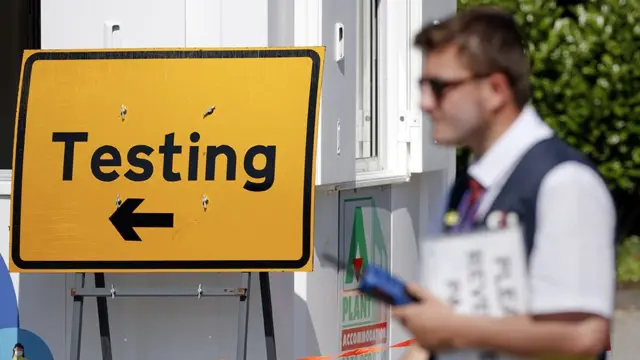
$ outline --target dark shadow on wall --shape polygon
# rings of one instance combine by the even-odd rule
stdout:
[[[305,335],[305,342],[301,344],[294,343],[294,355],[309,356],[317,356],[326,355],[321,353],[320,347],[307,302],[296,295],[294,301],[295,313],[300,315],[301,313],[302,318],[297,319],[298,324],[303,324],[303,330]],[[294,356],[294,358],[298,358],[298,356]],[[277,337],[275,341],[278,341]],[[303,351],[305,355],[302,355]],[[278,359],[282,360],[286,359]]]

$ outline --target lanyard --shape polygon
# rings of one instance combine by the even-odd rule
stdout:
[[[466,232],[470,230],[472,226],[482,198],[482,195],[479,199],[478,198],[472,206],[471,203],[471,191],[467,190],[464,194],[457,211],[460,217],[458,223],[452,228],[452,232],[457,233]]]

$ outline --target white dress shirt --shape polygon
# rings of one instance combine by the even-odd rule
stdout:
[[[532,314],[544,314],[570,312],[584,312],[611,317],[614,306],[615,276],[615,250],[614,246],[616,213],[612,198],[605,183],[589,166],[575,162],[565,162],[555,167],[544,176],[539,190],[537,205],[537,226],[530,261],[530,310]],[[485,215],[522,156],[536,143],[554,135],[552,129],[542,121],[533,107],[527,105],[512,125],[482,157],[470,165],[468,173],[486,189],[478,210],[478,218]]]

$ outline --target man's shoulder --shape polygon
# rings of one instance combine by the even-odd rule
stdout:
[[[589,198],[597,197],[610,199],[611,195],[606,182],[596,168],[583,162],[570,160],[558,164],[548,171],[543,178],[540,185],[540,190],[541,194],[550,193],[561,193],[565,191],[572,193],[577,192],[582,192],[582,196]]]
[[[527,204],[530,213],[537,213],[538,202],[551,203],[560,208],[564,207],[561,203],[567,201],[575,204],[575,198],[582,197],[583,203],[598,204],[609,211],[613,211],[612,198],[606,183],[595,165],[584,155],[559,138],[551,137],[536,143],[521,160],[505,184],[503,191],[525,200],[523,204]]]
[[[578,162],[590,167],[595,170],[595,165],[587,156],[566,142],[565,140],[561,139],[554,135],[540,141],[531,148],[529,152],[535,156],[538,161],[546,159],[547,160],[559,164],[567,161]]]
[[[522,184],[522,188],[530,188],[535,194],[543,183],[548,182],[546,179],[550,178],[554,179],[553,183],[560,184],[570,183],[573,181],[587,182],[601,186],[606,186],[602,177],[596,166],[588,157],[571,146],[565,141],[554,136],[542,140],[532,146],[529,150],[523,157],[512,174],[512,181]],[[531,186],[524,186],[528,184]]]
[[[613,236],[614,243],[620,240],[617,231],[617,220],[615,203],[612,195],[605,181],[596,170],[583,162],[573,161],[565,161],[552,169],[547,173],[541,182],[536,202],[540,204],[536,212],[540,221],[544,223],[556,223],[555,217],[563,219],[560,228],[565,229],[564,235],[570,228],[572,233],[581,234],[577,237],[585,241],[598,232],[593,230],[594,228],[613,229],[612,233],[606,236]]]
[[[565,141],[554,136],[538,144],[538,156],[531,160],[548,164],[546,171],[542,174],[540,186],[568,187],[573,188],[586,187],[608,193],[608,188],[604,179],[597,167],[590,158],[570,145]]]

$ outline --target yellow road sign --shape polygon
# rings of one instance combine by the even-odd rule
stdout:
[[[312,271],[315,157],[324,47],[303,48],[253,48],[241,49],[82,51],[25,51],[16,126],[11,223],[11,272],[86,272],[221,271]]]

